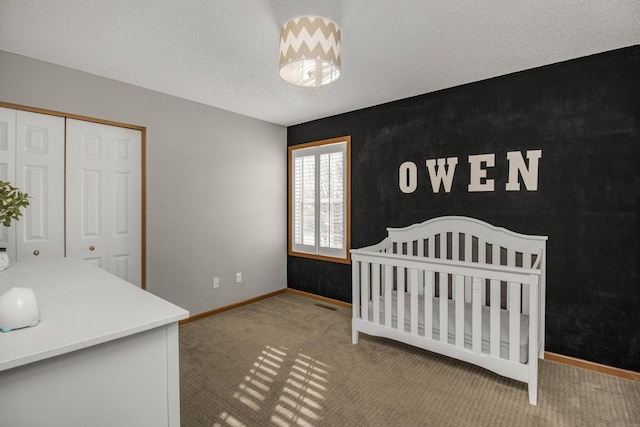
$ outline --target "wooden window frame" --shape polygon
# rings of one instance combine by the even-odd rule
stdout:
[[[293,145],[288,147],[288,205],[287,209],[288,223],[288,255],[297,257],[313,259],[346,264],[350,264],[351,234],[351,135]],[[297,251],[293,249],[293,217],[292,213],[293,191],[293,173],[292,168],[293,156],[293,152],[297,150],[332,144],[342,142],[346,142],[345,159],[345,189],[346,193],[345,202],[345,232],[344,236],[345,246],[345,257],[336,257],[313,253],[303,252]]]

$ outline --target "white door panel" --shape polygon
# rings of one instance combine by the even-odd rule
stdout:
[[[134,284],[141,286],[141,131],[69,119],[67,125],[67,256],[81,257]]]
[[[64,256],[64,118],[42,114],[4,108],[0,108],[0,179],[7,181],[29,195],[29,206],[23,211],[23,215],[18,221],[14,221],[9,229],[0,226],[0,245],[8,247],[10,261],[22,261],[36,256],[43,257]]]
[[[11,183],[15,185],[15,140],[16,118],[16,110],[4,108],[0,107],[0,180]],[[12,262],[16,260],[16,246],[15,223],[13,223],[10,228],[5,227],[0,224],[0,247],[6,248],[10,259]]]
[[[30,195],[29,204],[22,218],[16,223],[17,231],[17,261],[25,260],[35,257],[64,257],[64,118],[18,110],[16,132],[16,186]]]
[[[118,131],[109,147],[109,171],[111,200],[109,214],[110,221],[109,236],[109,248],[110,256],[109,263],[110,271],[136,284],[141,282],[132,280],[141,276],[140,244],[141,226],[141,135],[140,131],[128,129],[116,128]]]

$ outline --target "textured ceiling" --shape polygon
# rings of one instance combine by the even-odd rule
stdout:
[[[282,125],[291,125],[504,74],[640,43],[640,0],[340,0],[267,0],[0,0],[0,49],[151,89]],[[321,88],[299,88],[281,80],[278,73],[278,47],[279,27],[288,19],[309,13],[330,17],[341,25],[342,33],[342,73],[337,83]]]

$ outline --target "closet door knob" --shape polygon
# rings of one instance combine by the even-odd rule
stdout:
[[[33,253],[35,256],[38,256],[40,252],[38,251],[40,250],[34,250]]]
[[[94,251],[95,249],[95,248],[93,245],[89,247],[90,252],[91,251]]]

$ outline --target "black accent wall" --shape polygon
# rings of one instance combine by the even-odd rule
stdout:
[[[290,127],[288,131],[288,145],[348,135],[352,137],[352,248],[378,243],[386,234],[386,227],[401,227],[443,215],[471,216],[521,233],[548,235],[546,334],[548,351],[640,372],[640,218],[640,46],[634,46],[435,92]],[[351,302],[351,266],[289,256],[288,261],[288,287],[344,301]],[[523,184],[520,191],[505,191],[508,174],[507,152],[520,150],[526,161],[526,150],[543,150],[539,164],[538,191],[528,191]],[[468,192],[470,176],[468,155],[495,153],[495,167],[487,168],[487,177],[496,181],[494,192]],[[425,160],[457,156],[458,161],[451,191],[433,193]],[[408,195],[399,190],[398,167],[405,161],[418,165],[418,189]]]

